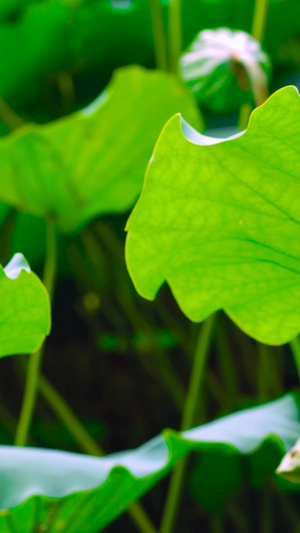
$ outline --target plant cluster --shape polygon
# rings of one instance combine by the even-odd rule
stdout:
[[[300,373],[300,315],[299,311],[300,209],[299,181],[300,171],[300,99],[298,89],[300,59],[300,5],[298,0],[174,0],[87,0],[16,0],[0,5],[0,38],[6,51],[0,69],[0,165],[0,261],[0,333],[1,381],[0,388],[0,533],[87,533],[129,531],[170,533],[203,530],[212,532],[299,531],[300,516],[297,506],[300,480],[299,439],[300,428],[298,384]]]

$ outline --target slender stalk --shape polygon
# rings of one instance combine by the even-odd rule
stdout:
[[[162,17],[162,13],[161,6],[159,0],[149,0],[150,10],[151,14],[152,30],[155,50],[156,64],[157,68],[161,70],[167,70],[167,52],[165,30],[163,21]]]
[[[231,504],[227,506],[226,510],[227,514],[230,518],[234,527],[234,530],[238,533],[248,533],[249,529],[249,526],[247,517],[237,504],[233,501]]]
[[[269,0],[255,0],[254,10],[251,31],[251,35],[261,43],[263,43],[265,32],[266,27],[269,4]],[[247,103],[241,106],[239,117],[238,124],[239,129],[242,130],[246,129],[248,124],[249,119],[252,109],[251,103]]]
[[[75,441],[85,453],[95,456],[102,456],[106,454],[96,441],[89,435],[81,421],[80,421],[64,399],[46,378],[42,375],[40,375],[39,382],[39,391],[55,414],[67,428],[69,432],[73,437]],[[141,533],[156,533],[156,529],[145,512],[143,508],[138,502],[135,502],[128,507],[127,511]]]
[[[253,18],[251,31],[251,35],[257,40],[261,43],[263,42],[265,33],[269,4],[269,0],[256,0],[255,2]]]
[[[153,524],[150,520],[148,516],[146,514],[143,508],[138,502],[134,502],[127,510],[128,513],[131,517],[140,531],[142,533],[157,533],[157,531]]]
[[[232,356],[228,342],[224,324],[220,321],[218,324],[216,335],[216,341],[218,354],[218,358],[220,362],[221,367],[226,389],[226,401],[223,403],[227,404],[227,408],[230,412],[234,409],[237,396],[238,396],[238,388],[236,376],[236,370],[234,365]]]
[[[280,376],[282,373],[277,366],[276,356],[277,354],[271,347],[264,344],[258,343],[258,381],[258,395],[260,401],[267,401],[274,397],[280,396],[283,392],[280,380]]]
[[[159,367],[159,371],[165,388],[169,391],[176,406],[181,412],[184,401],[184,391],[181,382],[174,372],[167,354],[163,348],[158,345],[152,329],[137,308],[131,294],[124,285],[123,266],[125,270],[125,264],[123,252],[119,246],[113,232],[109,231],[108,235],[108,239],[104,238],[103,232],[100,225],[94,225],[98,235],[104,240],[105,244],[112,252],[116,258],[115,264],[119,267],[120,273],[116,278],[116,295],[121,306],[125,312],[133,327],[138,331],[142,331],[149,340],[151,348],[156,357],[156,361]],[[92,263],[98,268],[100,267],[100,262],[98,258],[102,255],[104,256],[101,244],[91,229],[83,231],[81,235],[87,253]],[[143,357],[139,359],[148,372],[150,371],[156,379],[157,377],[154,364],[147,365],[147,361]]]
[[[9,105],[0,97],[0,116],[1,118],[7,125],[11,130],[14,130],[20,127],[25,123],[21,117],[11,109]]]
[[[57,416],[68,429],[69,432],[84,452],[90,455],[99,456],[104,455],[104,452],[93,438],[89,434],[79,419],[78,419],[62,396],[58,393],[48,380],[42,375],[40,375],[39,382],[39,391],[53,411],[54,411]]]
[[[196,349],[190,382],[185,403],[181,427],[181,431],[188,430],[192,425],[198,408],[197,402],[199,391],[203,378],[204,369],[209,351],[210,342],[214,324],[215,322],[215,316],[211,315],[202,325]]]
[[[30,355],[28,365],[26,377],[25,390],[20,416],[18,423],[15,440],[15,445],[20,446],[26,446],[27,440],[35,404],[38,386],[39,376],[44,350],[44,343],[38,350]],[[49,295],[52,299],[56,269],[56,234],[55,221],[51,219],[46,220],[47,226],[47,252],[44,270],[43,281]]]
[[[69,72],[64,71],[58,73],[57,77],[57,81],[62,100],[62,105],[65,111],[70,111],[71,106],[75,99],[75,89],[74,82],[72,76]]]
[[[127,272],[125,263],[124,252],[124,242],[120,240],[109,224],[104,223],[101,219],[93,222],[93,228],[100,240],[102,245],[109,249],[116,259],[115,264],[118,264],[122,268],[123,272]],[[187,342],[185,330],[180,321],[175,318],[170,312],[163,299],[158,294],[157,301],[157,306],[156,310],[162,320],[165,324],[167,329],[171,332],[181,346],[186,350]],[[141,315],[135,304],[132,295],[132,291],[129,290],[129,285],[122,283],[123,287],[124,297],[131,302],[131,307],[135,306],[135,311],[141,319]],[[120,275],[121,282],[124,277]],[[120,290],[118,290],[119,295]]]
[[[1,260],[1,264],[4,265],[8,262],[11,255],[10,250],[11,252],[12,236],[14,230],[17,214],[17,210],[11,207],[5,219],[2,223],[1,228],[0,238]]]
[[[258,399],[261,403],[270,400],[270,390],[268,377],[268,373],[266,372],[268,364],[267,363],[267,359],[268,355],[266,345],[259,343],[257,345],[258,350],[257,367],[257,379]]]
[[[297,337],[290,341],[289,345],[292,352],[297,370],[299,378],[300,380],[300,344],[299,337]]]
[[[213,533],[222,533],[224,529],[223,528],[223,523],[222,516],[221,516],[218,514],[213,514],[211,517],[210,523],[211,525],[210,532]]]
[[[274,524],[272,519],[273,515],[272,502],[272,496],[269,484],[266,483],[262,491],[262,505],[260,525],[261,529],[260,528],[261,533],[272,533]]]
[[[179,60],[182,49],[182,32],[181,11],[182,9],[181,0],[169,0],[168,25],[168,41],[169,63],[169,71],[173,73],[178,75],[179,69]]]
[[[241,132],[247,128],[252,109],[252,108],[251,104],[247,102],[241,106],[238,121],[238,127]]]
[[[6,407],[1,397],[0,399],[0,416],[1,426],[7,429],[7,431],[12,435],[16,434],[15,433],[16,427],[16,421],[12,414],[10,412]]]
[[[192,425],[197,411],[198,404],[199,392],[203,379],[205,365],[209,351],[211,337],[215,320],[214,314],[204,322],[201,329],[196,348],[190,382],[184,407],[181,426],[182,431],[189,429]],[[169,533],[173,532],[176,518],[179,507],[179,503],[183,485],[187,463],[187,457],[178,462],[172,474],[168,493],[161,524],[160,533]]]

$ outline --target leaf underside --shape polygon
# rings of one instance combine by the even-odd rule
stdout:
[[[300,161],[299,157],[300,135],[300,99],[296,88],[287,87],[272,95],[265,104],[252,113],[247,131],[224,141],[198,134],[177,116],[170,120],[162,132],[149,165],[142,194],[129,220],[126,253],[128,269],[138,291],[146,298],[153,299],[164,281],[168,283],[181,309],[192,321],[201,321],[221,308],[248,334],[263,342],[276,345],[289,341],[300,332]]]
[[[213,451],[221,453],[224,460],[242,454],[247,456],[252,477],[256,475],[255,467],[250,467],[256,455],[264,450],[268,454],[271,448],[262,446],[267,442],[279,453],[279,459],[292,444],[299,434],[300,427],[297,404],[293,395],[288,395],[280,399],[258,407],[239,412],[182,433],[167,429],[160,435],[135,450],[109,455],[103,458],[89,457],[78,454],[30,448],[24,448],[4,446],[0,447],[0,523],[1,533],[16,531],[20,533],[30,533],[34,530],[44,531],[51,526],[51,533],[77,533],[81,531],[92,533],[101,530],[125,510],[128,505],[141,496],[167,474],[177,460],[192,451],[199,451],[203,454]],[[203,477],[201,483],[207,483]]]

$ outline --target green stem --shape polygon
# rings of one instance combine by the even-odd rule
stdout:
[[[11,255],[12,237],[15,226],[17,216],[17,212],[15,208],[10,208],[9,212],[1,226],[0,240],[1,258],[1,264],[4,265],[8,262]]]
[[[157,531],[155,527],[146,514],[143,508],[138,502],[134,502],[128,507],[127,511],[138,528],[141,532],[142,533],[157,533]]]
[[[167,70],[167,50],[166,43],[165,30],[162,17],[162,12],[159,0],[149,0],[150,9],[151,15],[152,28],[154,44],[155,49],[156,65],[158,69],[163,70]]]
[[[0,116],[2,120],[6,123],[8,127],[12,130],[18,129],[20,127],[25,124],[25,123],[21,117],[15,113],[5,101],[0,97]]]
[[[277,367],[277,359],[275,350],[264,344],[258,343],[258,391],[259,401],[268,401],[274,397],[278,397],[283,393],[280,379],[280,375],[282,375],[282,371]]]
[[[213,514],[211,517],[210,524],[211,522],[211,530],[210,528],[211,533],[222,533],[223,531],[223,523],[222,516],[221,516],[218,514]]]
[[[57,81],[62,100],[62,105],[64,112],[70,111],[72,105],[75,100],[75,89],[74,82],[72,76],[69,72],[64,71],[57,73]]]
[[[179,60],[182,49],[182,32],[181,11],[182,7],[181,0],[169,0],[168,25],[168,40],[169,62],[169,71],[177,75],[179,71]]]
[[[55,389],[47,379],[42,375],[40,375],[39,382],[39,391],[53,411],[54,411],[57,416],[68,429],[69,432],[84,452],[90,455],[99,456],[105,455],[103,451],[94,439],[88,433],[83,425],[73,412],[64,399]]]
[[[216,335],[216,341],[218,357],[222,371],[223,376],[225,384],[226,392],[226,400],[225,404],[229,412],[235,409],[235,405],[236,399],[238,396],[238,387],[236,377],[236,372],[235,367],[233,361],[232,354],[228,342],[226,331],[224,324],[220,321],[218,324]]]
[[[269,4],[269,0],[256,0],[255,2],[253,18],[251,31],[251,35],[257,40],[261,43],[263,42],[265,33]]]
[[[267,359],[268,355],[266,346],[258,342],[257,346],[258,350],[257,367],[257,380],[258,400],[261,402],[267,402],[270,398],[270,391],[269,387],[268,374],[266,373],[267,367]]]
[[[247,102],[241,106],[238,121],[238,127],[241,132],[247,128],[252,109],[252,108],[251,104]]]
[[[44,350],[44,343],[38,350],[30,355],[28,365],[26,377],[25,390],[20,416],[18,423],[15,440],[15,445],[20,446],[25,446],[27,441],[35,404],[38,386],[39,376]],[[47,219],[47,253],[44,270],[43,281],[49,295],[52,299],[56,269],[56,234],[55,221],[52,219]]]
[[[300,381],[300,344],[299,337],[297,337],[290,341],[289,345],[292,352],[297,370],[299,378]]]
[[[99,445],[89,434],[82,423],[77,417],[61,395],[59,394],[47,379],[42,374],[39,379],[39,391],[56,415],[66,427],[77,443],[84,452],[90,455],[97,456],[102,456],[106,454]],[[128,507],[127,511],[138,528],[141,533],[156,533],[156,529],[142,507],[138,502],[135,502]]]
[[[203,380],[204,370],[208,354],[215,318],[214,314],[202,324],[196,348],[190,382],[184,407],[181,426],[181,431],[187,430],[192,426],[198,407],[199,390]],[[187,463],[187,457],[179,461],[172,474],[168,493],[161,524],[160,533],[170,533],[174,531],[174,525],[179,507],[179,503],[183,485]]]
[[[261,43],[263,43],[265,32],[267,20],[268,10],[269,4],[269,0],[255,0],[254,10],[252,24],[251,33],[252,37],[253,37]],[[241,106],[238,123],[238,126],[241,131],[247,128],[248,123],[252,108],[251,103],[247,103]]]
[[[163,348],[158,345],[152,329],[139,311],[130,292],[128,290],[128,283],[125,288],[124,280],[125,264],[123,250],[109,226],[104,226],[100,223],[95,223],[94,227],[99,237],[115,256],[116,259],[115,264],[120,268],[115,287],[116,285],[116,295],[121,306],[125,312],[128,320],[137,331],[142,331],[150,341],[151,349],[155,355],[159,367],[159,371],[164,385],[171,395],[177,408],[181,411],[184,401],[184,390],[180,380],[175,374],[167,354]],[[97,268],[96,259],[103,247],[91,230],[86,230],[85,235],[91,242],[90,246],[86,248],[88,255]],[[151,372],[155,379],[158,379],[152,362],[149,366],[143,356],[140,360],[147,372]]]
[[[262,491],[262,507],[260,524],[261,528],[261,533],[272,533],[273,530],[274,532],[272,520],[273,515],[272,502],[272,496],[270,487],[268,483],[266,483]]]

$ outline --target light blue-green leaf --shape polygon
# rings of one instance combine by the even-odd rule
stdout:
[[[90,457],[71,453],[29,448],[24,448],[1,446],[0,451],[0,522],[1,533],[9,533],[13,527],[19,533],[30,533],[37,530],[44,531],[51,527],[51,533],[76,533],[80,532],[91,533],[101,530],[124,511],[130,503],[140,497],[168,473],[178,459],[193,451],[198,451],[204,454],[213,450],[222,452],[226,461],[226,454],[241,454],[253,457],[267,439],[283,456],[284,450],[289,448],[299,434],[300,428],[298,409],[295,399],[291,394],[265,405],[239,412],[190,430],[180,433],[167,429],[160,435],[134,450],[114,454],[101,458]]]

